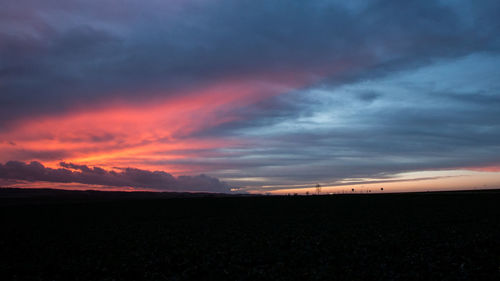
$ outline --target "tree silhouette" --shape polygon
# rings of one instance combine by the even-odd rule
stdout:
[[[316,192],[318,196],[321,192],[321,188],[320,184],[317,184],[316,187]]]

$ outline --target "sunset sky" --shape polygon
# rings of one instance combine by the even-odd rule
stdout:
[[[0,0],[0,187],[45,187],[75,189],[235,192],[264,193],[304,193],[319,183],[323,192],[374,192],[407,191],[500,188],[500,0],[465,1],[457,0],[428,1],[228,0]]]

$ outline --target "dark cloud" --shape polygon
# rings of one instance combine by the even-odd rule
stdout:
[[[128,187],[152,189],[163,191],[192,191],[215,192],[230,192],[230,187],[226,183],[222,182],[215,178],[204,175],[192,176],[183,176],[175,177],[163,171],[151,171],[132,168],[124,168],[119,171],[108,171],[98,167],[91,167],[62,162],[59,164],[64,168],[55,169],[44,167],[41,163],[34,161],[27,163],[15,161],[10,161],[4,164],[0,164],[0,179],[9,180],[43,181],[57,183],[79,183],[93,185],[98,185],[116,187]]]
[[[373,102],[373,101],[381,96],[381,94],[374,91],[366,91],[359,93],[358,96],[359,99],[366,102]]]
[[[436,1],[418,1],[403,4],[399,1],[384,1],[354,2],[348,6],[341,1],[184,1],[180,3],[137,1],[126,1],[119,9],[114,2],[103,1],[98,5],[85,1],[34,1],[26,0],[14,5],[5,5],[6,16],[0,28],[0,60],[1,120],[12,119],[24,114],[50,110],[62,110],[76,104],[106,100],[117,95],[124,99],[144,99],[151,93],[170,94],[174,89],[199,86],[236,76],[249,75],[258,80],[268,80],[268,73],[295,72],[300,70],[305,75],[321,75],[332,72],[324,82],[342,83],[363,77],[374,77],[403,68],[409,68],[428,63],[437,58],[460,56],[479,51],[497,51],[499,26],[493,11],[499,8],[498,1],[484,1],[472,4],[473,8],[465,9],[467,2],[456,1],[446,5]]]

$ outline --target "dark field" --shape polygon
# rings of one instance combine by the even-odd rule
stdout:
[[[293,197],[201,197],[170,198],[166,195],[130,194],[74,193],[68,192],[54,195],[12,194],[5,190],[0,192],[0,280],[297,280],[500,280],[500,191],[367,195],[349,195]]]

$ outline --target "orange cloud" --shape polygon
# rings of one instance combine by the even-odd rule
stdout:
[[[467,167],[463,169],[469,170],[483,172],[500,172],[500,166],[496,165],[491,165],[493,166],[487,166],[471,167]]]
[[[5,162],[11,160],[30,161],[35,160],[40,161],[49,167],[55,167],[61,161],[90,165],[96,165],[107,168],[132,166],[143,169],[162,169],[177,175],[183,173],[205,172],[208,167],[188,167],[169,163],[169,161],[197,156],[189,152],[239,146],[244,145],[244,140],[192,136],[198,132],[223,124],[241,119],[238,109],[255,103],[274,95],[287,91],[309,80],[293,73],[289,75],[279,74],[266,80],[242,79],[216,84],[201,90],[195,90],[170,94],[163,98],[156,98],[147,102],[138,103],[115,101],[88,109],[82,109],[35,118],[25,118],[11,124],[9,128],[0,133],[0,161]]]

